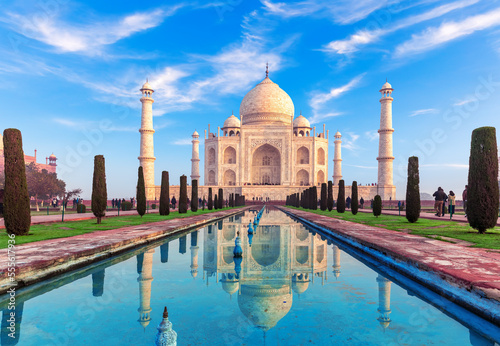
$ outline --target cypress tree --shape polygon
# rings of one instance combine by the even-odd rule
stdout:
[[[472,132],[468,179],[467,200],[467,215],[468,221],[471,227],[478,230],[479,234],[484,234],[487,229],[495,227],[497,222],[499,210],[498,160],[496,135],[496,131],[494,127],[482,127],[476,129]]]
[[[382,209],[382,200],[380,195],[376,195],[374,198],[373,205],[373,212],[374,216],[379,217],[377,216],[381,215]]]
[[[351,211],[353,215],[356,215],[358,212],[359,207],[358,200],[358,190],[357,181],[353,181],[352,186],[352,192],[351,207]]]
[[[199,201],[198,200],[198,180],[194,179],[192,182],[191,204],[191,211],[196,212],[197,212],[198,208]]]
[[[218,197],[219,209],[223,209],[225,205],[224,206],[223,190],[224,189],[220,188],[219,189]]]
[[[312,210],[317,210],[318,204],[317,188],[315,187],[316,186],[312,187]]]
[[[214,209],[218,209],[219,207],[218,199],[217,194],[215,194],[214,199]]]
[[[101,224],[102,216],[104,218],[107,204],[107,191],[106,187],[105,164],[105,160],[103,155],[96,155],[94,159],[94,163],[93,182],[91,206],[93,214],[97,217],[97,224]]]
[[[169,186],[169,173],[166,171],[162,171],[161,189],[159,205],[159,214],[164,216],[169,215],[170,211]]]
[[[418,157],[413,156],[408,159],[408,175],[407,179],[406,200],[406,217],[409,222],[412,223],[416,222],[419,218],[421,209],[420,195],[419,188],[419,168]]]
[[[337,208],[337,212],[342,213],[346,212],[345,211],[346,206],[345,195],[345,191],[344,180],[340,180],[339,182],[338,189]]]
[[[210,186],[208,194],[208,199],[207,208],[208,210],[212,210],[213,208],[212,190],[212,189]]]
[[[332,181],[328,181],[327,201],[327,205],[328,211],[332,211],[333,207],[333,186]]]
[[[206,200],[204,196],[202,202],[202,209],[204,212],[205,208]]]
[[[320,209],[323,211],[327,210],[327,185],[326,183],[322,183],[321,186],[321,196]]]
[[[187,177],[183,174],[180,178],[180,187],[179,208],[179,213],[187,213],[188,208],[187,197]]]
[[[143,171],[143,167],[141,165],[138,170],[138,180],[136,194],[137,206],[137,210],[138,214],[142,217],[145,213],[146,211],[146,200],[145,183]]]
[[[5,172],[4,195],[4,222],[6,230],[9,235],[13,234],[18,235],[28,235],[31,223],[30,208],[30,200],[28,192],[25,169],[24,154],[22,148],[22,136],[19,129],[5,129],[3,135]]]

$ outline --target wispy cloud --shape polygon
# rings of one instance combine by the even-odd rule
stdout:
[[[180,146],[187,145],[192,145],[192,139],[188,138],[184,138],[186,139],[180,139],[176,140],[171,144],[178,145],[182,145]]]
[[[446,22],[437,27],[428,28],[419,34],[412,35],[411,39],[397,46],[395,50],[395,57],[399,58],[419,54],[431,50],[449,42],[474,33],[474,32],[483,30],[500,25],[500,7],[489,12],[482,14],[472,16],[458,22]]]
[[[346,39],[332,41],[326,45],[323,51],[339,54],[351,54],[359,50],[362,46],[379,41],[382,37],[394,32],[422,22],[440,17],[454,10],[463,8],[469,6],[478,2],[480,0],[462,0],[439,6],[432,9],[427,12],[405,18],[394,23],[391,27],[384,29],[380,27],[373,29],[363,29],[356,32]]]
[[[336,112],[329,112],[321,113],[321,109],[331,100],[339,97],[343,94],[349,91],[358,85],[361,80],[365,74],[364,73],[355,77],[345,85],[339,87],[331,88],[329,92],[324,93],[320,92],[313,92],[310,99],[309,104],[312,109],[313,113],[312,117],[309,119],[311,123],[316,123],[326,118],[340,115],[342,113]]]
[[[342,143],[342,148],[351,151],[355,151],[358,149],[358,145],[356,143],[360,137],[361,136],[352,132],[347,132],[344,136],[343,134]]]
[[[436,114],[440,111],[439,110],[432,108],[428,109],[426,109],[416,110],[412,112],[409,116],[410,117],[414,117],[419,115],[432,114]]]
[[[53,122],[78,131],[99,129],[103,132],[137,132],[137,127],[116,126],[109,118],[109,124],[103,128],[100,122],[96,121],[79,121],[77,122],[62,118],[53,118]]]
[[[420,165],[420,167],[431,168],[444,168],[446,167],[451,168],[464,169],[468,169],[470,165],[466,164],[461,164],[447,163],[443,163],[441,164],[426,164]]]
[[[376,166],[366,166],[358,165],[344,164],[344,166],[355,167],[355,168],[368,169],[378,169],[378,167]]]
[[[467,104],[478,101],[477,100],[477,98],[470,96],[471,97],[467,97],[461,100],[458,100],[452,105],[457,106],[462,106],[466,104]]]
[[[365,138],[366,136],[369,140],[370,141],[374,141],[378,139],[379,139],[379,135],[377,130],[374,130],[370,131],[366,131],[365,134]]]
[[[0,17],[0,21],[9,24],[9,28],[24,36],[41,42],[54,48],[56,52],[63,53],[76,53],[93,56],[94,55],[102,55],[104,47],[115,43],[136,33],[150,29],[159,26],[165,18],[174,14],[181,6],[177,5],[168,9],[157,9],[145,12],[138,12],[121,18],[117,20],[102,20],[101,22],[83,25],[79,25],[62,20],[59,16],[38,16],[22,15],[17,13],[9,12]]]
[[[308,0],[293,2],[274,2],[267,0],[261,0],[266,13],[286,18],[310,16],[313,15],[330,18],[335,22],[341,24],[351,24],[359,21],[367,17],[372,13],[386,6],[399,2],[398,0],[360,0],[356,1],[346,0],[339,0],[335,1],[327,0]]]

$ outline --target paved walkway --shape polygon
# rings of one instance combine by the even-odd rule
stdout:
[[[437,291],[446,297],[445,288],[440,287],[439,278],[444,280],[452,286],[460,288],[458,298],[457,293],[453,293],[449,299],[468,299],[471,304],[478,304],[482,306],[465,306],[469,309],[495,323],[500,324],[500,251],[466,247],[459,245],[419,236],[346,221],[299,210],[279,207],[289,213],[318,225],[334,234],[361,245],[362,249],[376,250],[381,255],[388,256],[393,259],[393,263],[403,263],[412,267],[416,276],[422,271],[432,274],[437,274],[434,285],[438,286]],[[412,277],[410,272],[403,274]],[[398,270],[395,264],[393,269]],[[418,268],[418,272],[413,269]]]
[[[210,223],[245,210],[250,207],[227,209],[205,214],[127,227],[105,231],[98,231],[66,238],[54,239],[19,245],[15,247],[16,279],[19,286],[32,284],[52,276],[60,274],[112,256],[129,249],[155,241],[168,235],[172,235],[188,229]],[[0,249],[0,294],[16,284],[11,282],[8,275],[9,261],[8,249]]]
[[[31,216],[31,224],[35,224],[57,222],[62,222],[62,214],[56,215],[48,215],[41,215]],[[92,212],[86,213],[64,214],[64,221],[73,221],[91,219],[95,218]],[[131,210],[129,211],[120,211],[119,214],[120,216],[129,215],[137,215],[137,210]],[[106,217],[118,216],[118,211],[106,211]],[[4,224],[4,219],[0,217],[0,229],[5,227]],[[147,212],[150,213],[158,213],[159,209],[152,209]]]

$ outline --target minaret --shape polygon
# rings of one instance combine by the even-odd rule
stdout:
[[[333,245],[333,264],[332,269],[333,267],[333,272],[336,278],[338,278],[340,275],[340,267],[341,269],[340,262],[340,254],[341,252],[339,248],[335,245]]]
[[[156,250],[152,249],[144,253],[143,256],[141,271],[137,280],[139,283],[140,305],[138,311],[140,314],[139,323],[145,328],[149,323],[151,319],[150,314],[152,310],[150,306],[151,294],[151,284],[153,280],[152,273],[153,255]]]
[[[192,157],[191,162],[192,160],[191,178],[191,182],[194,180],[198,180],[198,184],[199,182],[200,175],[199,170],[199,142],[198,137],[199,139],[199,135],[196,130],[192,135],[193,140],[192,141]]]
[[[391,313],[390,304],[391,285],[391,281],[380,275],[378,275],[377,280],[378,284],[379,296],[379,306],[378,311],[380,314],[378,320],[380,324],[384,329],[388,327],[391,321],[389,314]]]
[[[141,127],[139,131],[141,133],[140,152],[140,156],[138,157],[140,164],[143,168],[147,200],[155,200],[154,170],[154,163],[155,159],[154,154],[154,148],[153,135],[155,131],[153,128],[153,118],[152,105],[154,102],[152,95],[154,91],[147,81],[140,90],[142,94],[142,98],[140,100],[142,104]]]
[[[334,145],[335,145],[334,150],[334,160],[333,158],[334,164],[333,185],[338,185],[340,180],[342,179],[342,169],[341,167],[342,163],[341,154],[341,135],[339,131],[338,130],[334,137],[335,138]]]
[[[380,101],[381,105],[380,128],[378,131],[379,135],[379,156],[377,157],[378,163],[378,181],[377,194],[381,195],[382,200],[395,199],[395,187],[393,184],[393,134],[394,130],[392,127],[392,105],[393,99],[391,95],[393,90],[392,86],[386,81],[381,90],[380,91],[382,95]]]

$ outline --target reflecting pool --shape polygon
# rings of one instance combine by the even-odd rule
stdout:
[[[499,331],[484,321],[484,330],[467,328],[471,316],[463,315],[464,323],[437,309],[439,297],[430,304],[414,293],[418,285],[410,287],[401,283],[397,276],[389,276],[378,263],[372,263],[331,240],[297,222],[282,212],[272,208],[265,210],[260,221],[249,235],[248,228],[259,210],[251,210],[187,234],[139,249],[42,283],[18,291],[16,312],[23,315],[16,325],[17,340],[9,337],[7,300],[3,295],[1,345],[153,345],[164,307],[168,306],[169,318],[177,335],[178,345],[306,345],[495,345]],[[234,257],[233,252],[238,235],[243,257]],[[449,303],[450,309],[460,310]]]

